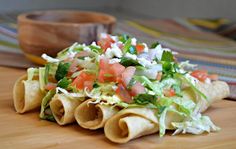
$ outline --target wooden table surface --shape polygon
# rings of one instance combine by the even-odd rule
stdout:
[[[16,114],[13,107],[12,94],[12,89],[15,79],[26,72],[23,70],[0,67],[0,80],[1,84],[0,91],[0,148],[5,149],[9,148],[16,149],[36,148],[39,149],[48,148],[52,149],[66,148],[70,149],[77,148],[119,148],[129,148],[133,149],[146,148],[170,148],[174,149],[179,148],[184,148],[219,149],[236,149],[236,102],[224,100],[214,104],[206,113],[206,114],[210,116],[215,123],[223,129],[220,132],[200,135],[199,136],[193,135],[184,135],[170,136],[171,132],[163,138],[159,138],[157,134],[152,135],[141,138],[122,145],[115,144],[106,139],[103,133],[103,130],[91,131],[83,129],[76,124],[64,127],[59,126],[54,123],[38,119],[38,112],[29,113],[22,115]]]

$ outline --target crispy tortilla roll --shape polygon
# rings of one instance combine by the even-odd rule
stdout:
[[[104,127],[105,124],[107,120],[119,111],[117,107],[113,107],[106,105],[96,104],[88,103],[94,100],[91,99],[89,100],[87,100],[77,107],[74,114],[75,116],[75,118],[79,125],[84,128],[93,130],[98,129]]]
[[[78,99],[72,99],[67,97],[63,94],[55,94],[50,103],[50,108],[55,119],[59,125],[64,125],[69,124],[75,122],[74,113],[75,108],[80,104],[82,103],[82,100]]]
[[[16,110],[17,113],[24,113],[31,110],[39,108],[41,104],[42,99],[44,95],[45,94],[41,92],[39,82],[38,80],[27,80],[27,75],[24,75],[21,77],[15,82],[13,90],[13,94],[14,106]]]
[[[205,94],[207,98],[208,96],[208,100],[201,99],[204,97],[199,97],[199,94],[197,98],[194,98],[203,103],[202,104],[200,111],[202,112],[206,110],[212,103],[220,100],[229,96],[230,92],[230,91],[229,87],[227,83],[222,81],[215,81],[210,84],[204,84],[200,82],[197,85],[198,89],[204,94]],[[195,96],[197,96],[196,94]]]
[[[107,138],[113,142],[118,143],[125,143],[135,138],[154,133],[158,132],[159,130],[157,118],[155,115],[156,111],[151,110],[147,108],[129,108],[123,110],[119,112],[107,121],[104,128],[105,134]],[[216,81],[211,84],[207,84],[199,83],[197,88],[202,91],[208,98],[209,102],[205,102],[205,99],[200,99],[203,97],[198,96],[192,91],[187,89],[184,93],[183,98],[187,100],[202,101],[201,107],[200,111],[202,112],[208,108],[213,102],[219,100],[228,96],[229,94],[229,89],[228,85],[224,82]],[[173,129],[170,122],[180,122],[183,120],[182,117],[172,112],[167,112],[166,119],[165,118],[166,129]]]
[[[154,133],[158,131],[159,127],[157,119],[155,115],[155,111],[152,110],[147,108],[129,108],[131,109],[126,109],[119,112],[107,121],[107,122],[104,128],[106,137],[110,140],[117,143],[123,143],[127,142],[132,139],[142,136]]]

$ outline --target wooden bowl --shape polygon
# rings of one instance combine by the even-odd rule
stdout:
[[[41,54],[45,53],[49,55],[54,56],[61,50],[71,45],[75,42],[88,44],[92,42],[92,41],[96,41],[100,33],[104,32],[109,34],[112,33],[116,20],[114,17],[106,14],[94,12],[82,11],[56,10],[51,11],[39,11],[28,13],[22,14],[18,16],[18,38],[20,46],[24,53],[27,58],[36,63],[41,64],[45,62],[41,58]]]

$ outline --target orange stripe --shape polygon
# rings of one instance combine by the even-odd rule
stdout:
[[[46,64],[46,61],[40,57],[38,56],[26,53],[23,54],[31,61],[37,64],[42,65]]]

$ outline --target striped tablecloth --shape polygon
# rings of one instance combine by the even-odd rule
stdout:
[[[179,53],[178,60],[190,60],[190,62],[198,64],[200,69],[204,69],[209,71],[211,73],[215,73],[219,74],[221,80],[227,81],[230,86],[231,92],[230,98],[236,99],[236,42],[227,38],[222,37],[216,34],[207,32],[200,31],[197,27],[194,26],[184,19],[172,19],[152,20],[123,20],[118,21],[116,29],[114,34],[127,34],[135,37],[142,41],[150,44],[151,43],[157,41],[166,47],[173,49]],[[5,66],[17,67],[22,68],[26,68],[34,65],[26,59],[20,50],[18,45],[17,36],[17,27],[16,22],[15,15],[8,15],[0,15],[0,65]]]

